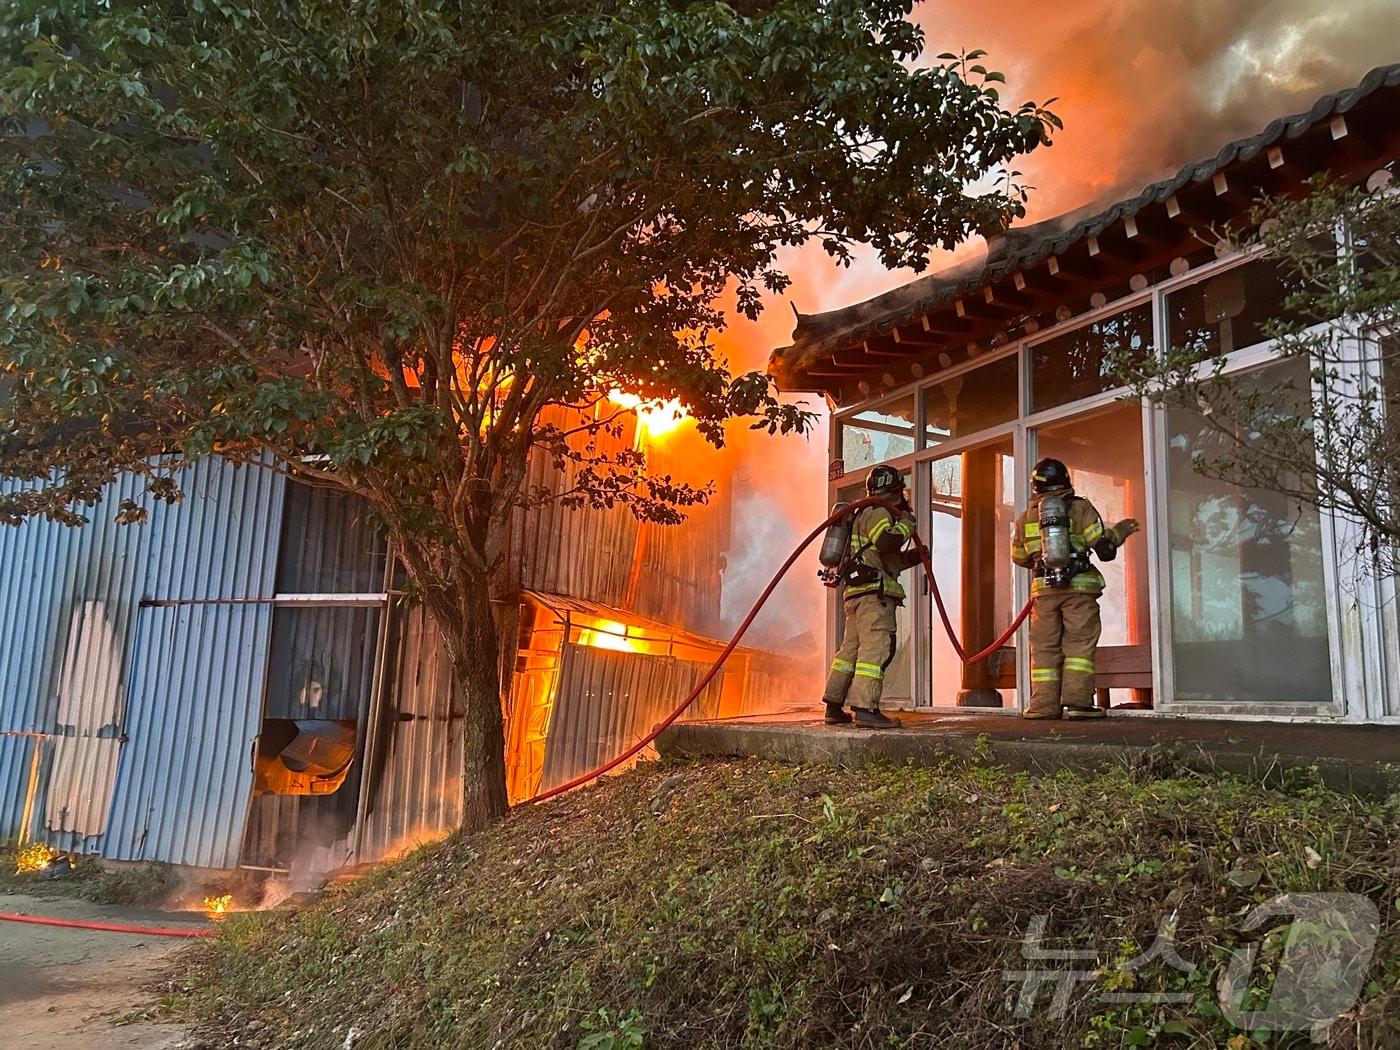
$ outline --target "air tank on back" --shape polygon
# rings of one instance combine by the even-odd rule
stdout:
[[[1039,517],[1041,546],[1041,558],[1046,570],[1046,581],[1053,587],[1065,586],[1069,582],[1074,551],[1070,536],[1070,523],[1068,503],[1064,496],[1055,495],[1042,498]]]
[[[842,515],[827,528],[819,553],[819,562],[827,569],[833,570],[839,567],[849,554],[854,515],[843,513],[850,504],[838,501],[832,508],[832,515]]]

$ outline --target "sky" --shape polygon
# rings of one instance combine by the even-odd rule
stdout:
[[[1059,99],[1052,107],[1067,125],[1050,146],[1026,157],[1020,167],[1033,190],[1026,223],[1095,203],[1110,204],[1284,115],[1304,110],[1324,93],[1353,86],[1373,67],[1400,60],[1400,0],[1003,0],[996,4],[929,0],[915,7],[915,16],[927,32],[927,55],[980,48],[989,52],[984,62],[1008,76],[1003,98],[1013,107],[1023,100]],[[808,438],[752,438],[740,433],[731,451],[736,473],[736,540],[725,582],[725,613],[736,622],[791,548],[826,512],[827,431],[825,422]],[[795,283],[782,297],[771,297],[757,323],[736,318],[720,341],[735,370],[763,369],[772,349],[790,342],[795,309],[806,315],[859,302],[914,278],[911,272],[887,271],[867,252],[849,270],[836,267],[816,246],[790,252],[782,259]],[[822,591],[804,561],[757,624],[752,640],[797,651],[820,644]],[[981,250],[969,243],[957,257]]]

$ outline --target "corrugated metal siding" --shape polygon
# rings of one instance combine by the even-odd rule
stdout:
[[[708,669],[708,665],[674,659],[567,644],[562,649],[557,691],[546,747],[541,789],[546,790],[599,766],[636,742],[675,707],[676,702],[692,689]],[[723,672],[708,686],[696,705],[703,711],[716,708],[723,685]]]
[[[697,633],[714,633],[720,622],[719,604],[724,556],[730,544],[729,460],[718,455],[698,434],[678,432],[647,448],[648,469],[655,474],[670,474],[697,485],[715,481],[717,492],[712,503],[691,508],[686,522],[675,526],[639,522],[627,507],[617,506],[604,510],[570,509],[553,500],[515,513],[511,525],[510,583],[517,589],[564,594],[639,613]],[[558,466],[547,456],[533,455],[523,490],[534,497],[546,493],[556,496],[574,487],[580,466],[570,461]],[[601,452],[613,452],[633,446],[631,422],[620,438],[599,433],[595,439]],[[566,430],[579,422],[559,414],[547,421]]]
[[[390,651],[398,653],[367,762],[370,789],[360,847],[360,860],[371,862],[418,840],[456,826],[460,822],[462,801],[462,703],[453,693],[450,664],[425,607],[415,606],[395,609]]]
[[[364,501],[341,492],[296,484],[288,491],[277,575],[278,593],[343,594],[377,593],[383,589],[386,542],[383,534],[372,528]]]
[[[134,753],[208,756],[205,734],[182,717],[218,695],[223,681],[212,673],[236,676],[246,668],[209,662],[227,647],[227,634],[244,615],[240,607],[222,607],[230,615],[200,618],[178,642],[190,667],[176,669],[183,675],[204,675],[202,689],[165,688],[187,684],[176,676],[155,689],[134,690],[134,666],[145,657],[135,636],[151,609],[138,611],[141,599],[216,599],[270,596],[282,510],[283,478],[271,471],[207,460],[178,472],[177,481],[187,497],[176,507],[158,503],[145,494],[143,479],[125,476],[107,487],[87,526],[72,529],[42,519],[0,529],[0,730],[50,733],[87,744],[47,742],[37,812],[48,813],[69,830],[48,835],[54,843],[68,849],[99,849],[101,837],[83,831],[101,825],[91,811],[104,807],[115,757],[118,806],[124,773]],[[29,747],[0,736],[0,837],[18,832]],[[220,794],[206,779],[215,775],[206,764],[187,784],[186,809],[171,819],[188,820],[188,803]],[[181,834],[153,810],[144,840],[169,852]],[[123,498],[150,509],[150,519],[142,525],[119,526],[111,518]],[[231,814],[213,809],[197,814],[202,825],[217,827]],[[267,629],[264,621],[259,626],[257,652],[265,650]],[[245,644],[239,657],[246,665],[252,651]],[[177,849],[159,859],[184,860]],[[129,742],[119,747],[114,742],[125,732]],[[145,633],[153,645],[165,635]],[[261,704],[260,670],[255,708]]]
[[[627,591],[639,526],[632,512],[619,505],[606,510],[571,509],[552,499],[527,509],[516,509],[511,524],[512,575],[519,588],[569,594],[617,605]],[[560,470],[544,455],[530,457],[524,491],[537,495],[547,493],[557,496],[573,487],[579,465],[567,462]]]
[[[221,868],[237,866],[253,780],[252,748],[260,726],[271,607],[264,605],[190,605],[141,609],[129,692],[128,742],[123,752],[109,828],[101,854],[118,860],[154,860]]]
[[[730,459],[722,456],[696,432],[682,430],[665,437],[647,449],[648,467],[655,474],[670,474],[695,485],[713,484],[715,490],[709,502],[686,509],[686,520],[677,526],[647,522],[640,525],[633,584],[621,605],[625,608],[699,634],[714,636],[722,632],[721,606],[722,572],[731,542],[732,486],[729,471]]]

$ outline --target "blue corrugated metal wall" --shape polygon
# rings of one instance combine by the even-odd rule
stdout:
[[[266,606],[140,607],[141,599],[223,600],[272,596],[283,508],[284,479],[271,471],[207,460],[179,473],[185,502],[172,507],[150,501],[139,478],[123,478],[109,486],[89,525],[75,529],[40,520],[0,529],[0,731],[54,733],[63,724],[66,742],[78,735],[126,741],[119,746],[115,778],[96,787],[105,813],[105,793],[114,791],[111,824],[98,836],[71,830],[46,836],[67,849],[99,850],[112,857],[223,866],[236,864],[251,780],[250,749],[259,724],[271,607]],[[12,837],[19,829],[33,739],[0,735],[0,837]],[[112,659],[96,658],[69,635],[98,606],[111,639]],[[150,520],[139,526],[117,526],[111,517],[124,497],[151,508]],[[54,740],[48,740],[33,830],[44,824],[45,796],[52,789]],[[119,687],[106,706],[94,694],[108,690],[115,662]],[[69,783],[62,788],[75,797],[82,792]]]

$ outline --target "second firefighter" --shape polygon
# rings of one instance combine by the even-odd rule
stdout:
[[[1103,561],[1112,561],[1126,538],[1140,529],[1137,520],[1127,519],[1106,528],[1093,504],[1074,493],[1067,467],[1057,459],[1040,460],[1032,472],[1032,502],[1016,522],[1010,557],[1015,564],[1035,572],[1030,633],[1032,695],[1023,718],[1061,718],[1062,710],[1070,718],[1101,718],[1105,711],[1095,707],[1095,658],[1101,631],[1099,600],[1106,581],[1088,558],[1091,551]]]

